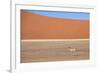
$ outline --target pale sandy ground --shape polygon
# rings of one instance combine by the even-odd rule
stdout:
[[[21,41],[21,61],[22,63],[33,62],[40,62],[55,61],[61,61],[76,60],[84,60],[89,59],[89,40],[87,39],[85,40],[66,40],[62,41],[64,40],[60,41],[34,41],[30,40],[32,41],[28,40],[30,41],[27,40]]]

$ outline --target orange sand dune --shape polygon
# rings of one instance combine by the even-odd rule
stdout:
[[[21,10],[21,38],[22,40],[27,39],[84,39],[89,38],[89,22],[88,20],[84,20],[70,19],[52,18],[54,17],[43,16],[38,14],[33,14],[29,12]]]

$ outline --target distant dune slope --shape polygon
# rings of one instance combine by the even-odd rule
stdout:
[[[45,16],[37,14],[34,14],[30,12],[24,11],[26,10],[21,10],[21,38],[22,40],[27,39],[85,39],[89,38],[89,21],[87,20],[69,19],[57,18]]]

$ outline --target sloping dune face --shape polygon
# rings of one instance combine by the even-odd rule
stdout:
[[[46,16],[33,13],[23,10],[21,10],[21,38],[22,40],[29,39],[88,39],[89,37],[89,20],[84,20],[74,19],[70,19],[58,18]]]

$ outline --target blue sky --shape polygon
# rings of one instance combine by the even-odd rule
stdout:
[[[83,12],[85,13],[82,12],[70,12],[58,11],[60,12],[54,11],[50,11],[36,10],[26,10],[32,13],[38,14],[51,17],[60,18],[69,19],[67,18],[72,19],[76,19],[85,20],[89,20],[90,14],[88,13]]]

